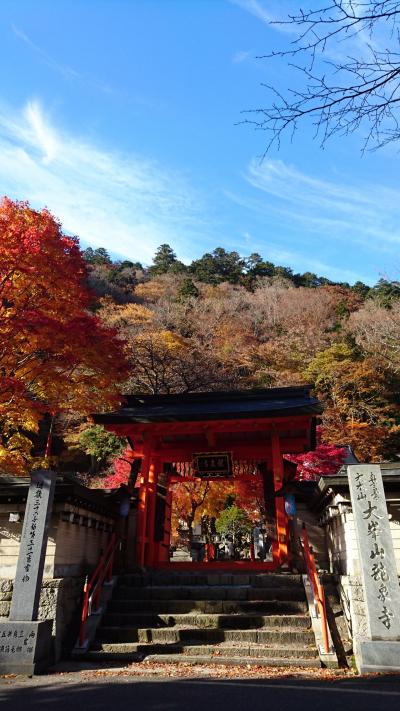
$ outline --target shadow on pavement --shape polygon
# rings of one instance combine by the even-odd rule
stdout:
[[[90,678],[69,674],[49,677],[38,677],[32,680],[1,679],[0,688],[0,708],[5,711],[41,711],[52,708],[56,711],[89,711],[93,710],[124,711],[199,711],[276,711],[286,709],[297,711],[345,711],[392,710],[400,705],[400,676],[386,675],[370,678],[355,678],[332,681],[300,678],[290,679],[222,679],[204,678],[142,679],[130,675]]]

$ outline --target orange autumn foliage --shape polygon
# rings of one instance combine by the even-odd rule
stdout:
[[[59,223],[47,210],[35,211],[27,203],[15,202],[5,198],[0,205],[0,464],[2,470],[25,473],[30,462],[31,434],[37,431],[39,422],[45,412],[75,412],[85,414],[118,403],[118,385],[127,375],[121,344],[113,330],[104,326],[99,319],[87,311],[92,298],[85,285],[86,267],[76,239],[63,234]]]
[[[198,480],[182,481],[172,486],[172,524],[173,538],[178,530],[181,522],[185,523],[191,537],[193,525],[200,522],[203,516],[216,517],[223,508],[224,502],[227,496],[233,492],[233,483],[222,481],[215,482]]]

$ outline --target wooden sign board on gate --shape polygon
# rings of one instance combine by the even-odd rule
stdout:
[[[195,476],[204,479],[215,479],[232,477],[233,473],[232,468],[232,457],[230,452],[210,452],[208,453],[199,453],[193,455],[193,472]]]

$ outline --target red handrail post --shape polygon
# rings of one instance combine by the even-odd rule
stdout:
[[[322,584],[318,581],[318,589],[319,597],[318,604],[320,612],[321,623],[321,627],[323,643],[324,650],[327,654],[330,651],[327,620],[326,609],[325,593]]]
[[[85,638],[86,623],[88,610],[88,576],[86,576],[84,587],[84,591],[82,608],[80,629],[79,638],[79,643],[82,648],[84,646]]]
[[[97,611],[99,607],[99,602],[101,591],[101,585],[99,584],[100,578],[101,571],[105,560],[105,555],[102,553],[97,567],[95,573],[92,578],[94,583],[97,576],[99,579],[95,585],[94,584],[93,605],[94,611]]]
[[[114,560],[115,549],[114,549],[110,557],[110,559],[107,567],[106,576],[106,583],[110,583],[112,579]]]
[[[105,581],[110,582],[112,578],[114,555],[118,543],[118,539],[114,532],[111,537],[105,553],[101,552],[100,558],[95,570],[90,579],[86,576],[83,593],[83,597],[79,638],[79,646],[83,648],[86,641],[86,625],[89,614],[89,608],[91,611],[93,605],[94,611],[98,611],[100,598],[103,587]]]
[[[328,629],[326,609],[326,603],[324,589],[320,581],[317,571],[314,557],[310,549],[307,530],[305,524],[303,524],[302,531],[302,536],[303,550],[308,576],[310,580],[313,591],[314,597],[318,610],[318,615],[321,621],[321,629],[324,652],[329,653],[330,651]]]

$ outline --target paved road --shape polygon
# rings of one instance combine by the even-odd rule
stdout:
[[[110,676],[105,678],[88,678],[73,673],[59,676],[38,677],[32,680],[0,680],[0,711],[129,711],[222,711],[390,711],[400,708],[400,677],[383,677],[368,679],[351,678],[333,682],[308,679],[262,679],[232,680],[185,678],[181,680],[160,678],[156,680],[143,678]]]

